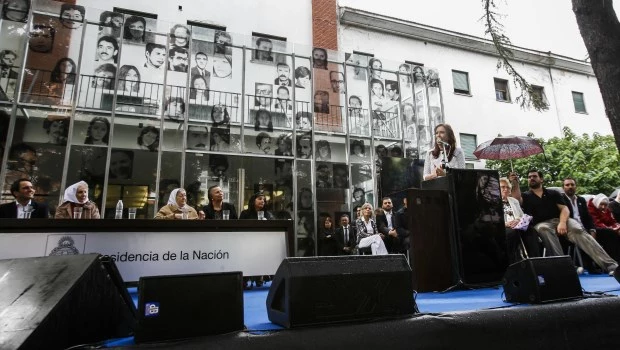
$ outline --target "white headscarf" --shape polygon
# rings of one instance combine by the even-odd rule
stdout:
[[[171,191],[168,202],[167,204],[172,205],[174,205],[180,208],[180,209],[184,208],[187,204],[186,203],[183,207],[179,206],[176,200],[176,196],[179,190],[185,190],[182,188],[177,188],[172,191]]]
[[[593,203],[597,209],[602,202],[605,201],[609,204],[609,200],[605,194],[600,193],[593,198]]]
[[[84,204],[88,202],[89,201],[88,196],[88,191],[87,191],[85,200],[83,202],[79,202],[76,196],[77,191],[79,186],[83,186],[87,188],[88,190],[88,184],[84,181],[80,181],[68,187],[67,187],[64,193],[64,198],[62,199],[66,202],[67,201],[78,204]]]

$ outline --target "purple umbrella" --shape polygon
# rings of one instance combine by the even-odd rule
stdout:
[[[545,152],[537,140],[526,136],[507,136],[505,137],[496,137],[495,139],[484,142],[477,147],[473,154],[479,159],[506,160],[511,160],[511,169],[512,167],[512,159],[529,157],[529,156]]]

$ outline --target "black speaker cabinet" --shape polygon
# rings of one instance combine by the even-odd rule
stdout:
[[[110,276],[108,270],[102,264],[97,253],[86,255],[71,255],[18,259],[0,260],[0,349],[64,349],[73,345],[97,342],[116,337],[130,336],[134,322],[132,306],[126,304],[121,291],[112,280],[119,280],[121,276]]]
[[[267,298],[267,313],[270,321],[288,328],[311,325],[411,316],[416,310],[413,294],[410,269],[404,255],[384,255],[382,256],[349,256],[306,258],[287,258],[283,260],[276,273]]]
[[[509,266],[505,274],[503,281],[503,286],[506,299],[509,302],[536,303],[574,298],[583,297],[582,288],[574,265],[569,256],[553,256],[555,257],[534,258],[526,259]]]

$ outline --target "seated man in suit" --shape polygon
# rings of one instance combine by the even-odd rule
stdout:
[[[348,255],[352,253],[356,245],[356,239],[357,235],[355,227],[349,224],[350,220],[348,214],[343,214],[340,218],[340,227],[336,229],[335,234],[338,255]]]
[[[29,179],[22,178],[15,181],[11,186],[10,191],[17,201],[0,205],[0,218],[17,218],[21,219],[26,218],[29,211],[31,218],[48,218],[49,212],[47,205],[43,203],[38,203],[33,200],[35,192],[34,186]]]
[[[384,235],[384,242],[387,249],[390,254],[394,254],[403,253],[403,247],[397,229],[399,224],[396,219],[396,213],[392,212],[393,207],[392,200],[388,197],[384,197],[382,200],[382,208],[383,214],[376,216],[377,227],[380,233]]]

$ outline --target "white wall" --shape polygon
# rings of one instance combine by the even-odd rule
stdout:
[[[542,112],[521,109],[514,101],[519,92],[511,83],[510,92],[512,103],[496,102],[493,77],[512,81],[505,71],[496,69],[497,59],[492,56],[389,34],[349,26],[341,25],[339,29],[340,50],[348,52],[355,50],[374,54],[379,58],[387,57],[391,60],[419,62],[438,69],[441,81],[445,118],[446,122],[451,124],[457,133],[475,134],[479,143],[500,135],[524,135],[532,131],[536,136],[547,138],[561,135],[562,127],[567,126],[577,133],[592,133],[611,134],[611,129],[605,115],[601,97],[595,77],[555,69],[551,69],[553,84],[547,68],[519,62],[514,65],[531,84],[543,86],[549,103],[549,110]],[[464,71],[469,73],[471,96],[458,95],[453,92],[452,70]],[[584,92],[588,114],[579,114],[574,112],[571,91]]]

